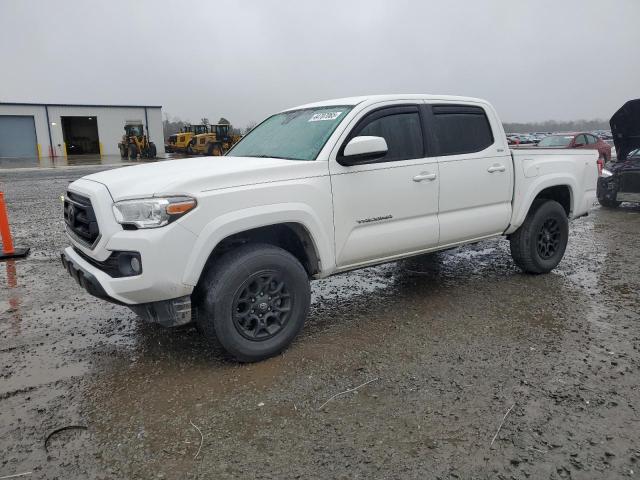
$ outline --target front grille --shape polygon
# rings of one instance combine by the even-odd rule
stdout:
[[[640,193],[640,172],[624,172],[620,174],[619,187],[618,192],[636,193]]]
[[[93,247],[97,241],[100,235],[98,224],[95,215],[90,199],[84,196],[68,191],[64,201],[64,220],[69,232],[81,243],[89,247]]]

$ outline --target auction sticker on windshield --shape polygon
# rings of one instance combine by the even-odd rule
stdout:
[[[340,111],[336,111],[338,112],[329,112],[317,113],[312,116],[308,121],[309,122],[322,121],[329,121],[334,120],[340,116],[342,112]]]

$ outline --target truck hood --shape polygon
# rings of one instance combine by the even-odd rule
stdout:
[[[163,161],[115,169],[92,174],[83,178],[106,185],[114,201],[171,194],[196,194],[203,191],[278,181],[291,180],[299,178],[324,175],[328,173],[328,166],[326,162],[288,160],[272,158],[238,157],[217,156]]]
[[[624,162],[628,154],[633,150],[640,148],[640,99],[635,99],[627,102],[610,118],[610,125],[616,151],[618,162]]]

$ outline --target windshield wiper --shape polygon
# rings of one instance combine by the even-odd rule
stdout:
[[[299,159],[291,157],[278,156],[261,154],[259,155],[247,155],[247,157],[260,158],[274,158],[278,159],[295,160],[299,160]]]

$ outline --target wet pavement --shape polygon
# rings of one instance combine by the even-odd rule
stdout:
[[[46,156],[39,158],[14,158],[0,157],[0,168],[4,171],[11,171],[17,169],[51,169],[49,168],[64,169],[70,167],[82,167],[107,166],[111,168],[121,166],[133,165],[143,163],[183,158],[188,158],[189,155],[178,153],[167,153],[155,159],[147,159],[139,158],[135,160],[131,160],[127,158],[121,158],[120,155],[92,155],[94,154],[61,156],[53,158]]]
[[[31,472],[23,478],[416,478],[629,478],[640,474],[640,274],[640,207],[626,204],[613,212],[596,206],[589,217],[572,222],[568,254],[555,272],[540,277],[521,274],[510,259],[507,240],[488,241],[434,255],[370,268],[312,283],[314,303],[303,334],[280,357],[245,366],[229,360],[191,328],[168,330],[141,322],[128,309],[95,300],[73,283],[59,264],[58,251],[67,244],[63,232],[59,197],[70,180],[108,166],[3,172],[1,177],[17,246],[31,246],[32,254],[25,260],[0,263],[0,476]]]

